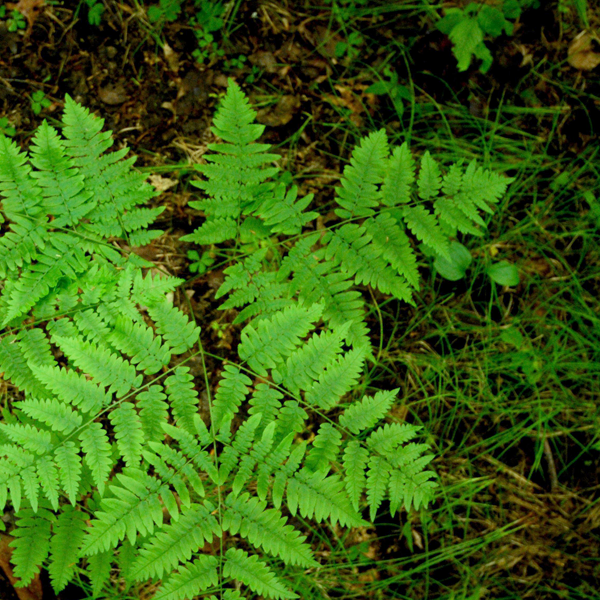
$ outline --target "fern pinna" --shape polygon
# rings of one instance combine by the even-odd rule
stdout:
[[[162,209],[143,207],[155,194],[125,157],[126,149],[109,153],[110,133],[102,133],[102,122],[67,97],[61,134],[44,122],[28,155],[5,137],[0,137],[0,188],[6,225],[0,243],[0,269],[4,277],[0,308],[4,332],[0,340],[0,369],[10,384],[10,405],[0,425],[0,506],[11,505],[16,515],[12,541],[14,572],[24,586],[46,565],[55,590],[62,590],[70,580],[87,577],[93,594],[101,597],[114,567],[129,585],[159,582],[154,599],[175,600],[197,597],[234,599],[259,595],[273,599],[298,597],[280,568],[318,569],[313,547],[294,517],[350,527],[368,524],[386,499],[392,513],[428,505],[436,488],[427,445],[418,442],[419,427],[388,418],[398,390],[354,395],[370,352],[360,283],[409,301],[419,279],[410,233],[443,257],[447,252],[448,236],[460,232],[477,233],[484,224],[477,210],[488,210],[504,191],[506,180],[472,165],[452,168],[444,177],[428,154],[422,160],[414,198],[415,166],[406,145],[390,153],[382,131],[361,142],[344,174],[337,198],[341,223],[324,231],[313,228],[317,212],[306,211],[311,201],[279,179],[267,146],[256,143],[263,130],[238,86],[231,83],[215,118],[215,134],[222,139],[199,169],[207,178],[196,183],[205,195],[195,205],[207,218],[188,239],[204,245],[244,240],[248,231],[263,231],[263,245],[234,258],[218,297],[228,296],[223,308],[240,308],[238,322],[250,320],[241,331],[237,359],[224,364],[218,385],[209,381],[210,416],[201,419],[198,396],[204,382],[186,363],[202,351],[199,327],[172,304],[173,293],[183,281],[151,271],[151,264],[123,251],[117,239],[141,246],[161,233],[148,227]],[[305,439],[309,425],[315,435]]]

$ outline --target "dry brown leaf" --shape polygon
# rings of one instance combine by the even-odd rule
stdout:
[[[586,71],[592,70],[600,64],[600,53],[594,52],[593,40],[598,41],[596,37],[586,31],[581,31],[569,45],[568,52],[568,61],[571,66],[579,70]]]
[[[102,102],[108,105],[114,106],[122,104],[128,99],[128,97],[125,90],[121,84],[114,85],[109,85],[103,88],[98,88],[98,96]]]
[[[356,125],[360,127],[364,123],[361,115],[364,111],[364,107],[358,95],[354,91],[347,87],[340,85],[334,85],[335,89],[339,92],[339,96],[328,95],[326,97],[332,104],[349,109],[350,111],[349,119]]]
[[[266,109],[259,110],[257,117],[257,121],[262,124],[272,127],[283,126],[290,122],[294,115],[300,107],[301,103],[300,99],[296,96],[290,95],[284,95],[279,100],[275,107]]]
[[[163,48],[163,53],[171,71],[177,73],[179,69],[178,55],[175,53],[168,43],[165,42]]]
[[[163,192],[177,185],[178,181],[179,180],[163,177],[157,174],[151,174],[148,179],[151,185],[159,192]]]
[[[273,73],[277,72],[278,68],[277,60],[272,52],[260,50],[252,54],[248,57],[250,63],[264,70],[268,73]]]
[[[13,538],[10,536],[2,534],[0,537],[0,566],[8,578],[16,593],[20,600],[42,600],[43,596],[43,592],[41,582],[37,574],[31,583],[26,587],[16,587],[17,579],[14,575],[10,563],[10,559],[12,552],[12,548],[8,545]]]

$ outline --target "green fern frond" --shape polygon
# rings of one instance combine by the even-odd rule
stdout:
[[[247,361],[250,367],[260,375],[267,376],[267,368],[272,369],[285,360],[300,343],[322,314],[322,306],[316,305],[306,308],[298,305],[290,307],[276,314],[271,318],[260,321],[255,329],[252,325],[246,326],[242,332],[238,353],[241,359]]]
[[[92,477],[100,495],[104,495],[105,483],[112,469],[113,465],[111,445],[104,429],[100,423],[95,422],[90,424],[80,432],[79,437],[84,455],[84,459],[91,471]]]
[[[216,557],[207,555],[201,555],[186,566],[180,568],[178,572],[172,575],[165,580],[154,597],[155,600],[186,600],[194,597],[211,586],[217,585],[219,579],[217,570],[218,564]]]
[[[291,525],[286,525],[287,520],[277,509],[267,509],[267,503],[246,493],[237,497],[231,493],[225,500],[225,510],[223,516],[223,529],[234,535],[238,534],[247,539],[255,547],[262,547],[265,551],[281,558],[286,564],[299,565],[305,567],[315,567],[319,565],[314,559],[311,548],[305,541],[305,537],[300,535]]]
[[[51,532],[51,524],[54,519],[54,515],[45,509],[40,509],[36,514],[30,509],[22,509],[17,516],[17,527],[13,534],[14,538],[9,545],[14,549],[10,560],[15,566],[13,573],[19,580],[19,586],[26,586],[30,583],[49,553]]]
[[[292,275],[290,293],[298,293],[298,298],[306,307],[319,302],[324,305],[323,318],[333,329],[350,322],[348,333],[348,342],[357,346],[369,344],[366,326],[364,322],[364,303],[359,292],[351,289],[353,281],[345,274],[335,270],[332,262],[325,259],[325,249],[313,250],[319,239],[319,234],[314,234],[299,240],[282,262],[279,272],[280,280]]]
[[[238,233],[238,224],[236,219],[229,217],[220,217],[216,218],[209,218],[191,234],[181,238],[185,241],[203,245],[217,244],[228,240],[235,239]]]
[[[110,485],[111,497],[101,500],[100,505],[101,510],[96,511],[90,527],[88,527],[80,552],[81,556],[89,556],[112,549],[126,537],[134,544],[138,534],[145,536],[154,532],[155,526],[160,526],[163,522],[162,506],[160,502],[160,493],[161,483],[140,470],[130,468],[124,473],[116,476],[121,485]]]
[[[20,268],[31,263],[37,258],[38,252],[43,250],[46,245],[44,240],[47,236],[46,231],[46,226],[38,222],[26,218],[20,222],[15,222],[11,223],[11,231],[8,231],[0,240],[0,276],[5,277],[11,272],[15,272]],[[12,217],[17,221],[18,217]]]
[[[435,217],[427,209],[419,205],[417,206],[407,206],[403,207],[402,216],[407,226],[418,239],[426,244],[442,257],[450,261],[449,252],[449,243],[447,238],[442,231]]]
[[[215,428],[219,429],[224,420],[228,419],[236,413],[249,392],[249,387],[253,382],[237,368],[233,365],[225,365],[221,379],[213,402],[211,416],[212,422]]]
[[[193,504],[183,510],[178,520],[163,528],[153,539],[142,546],[137,557],[129,571],[129,576],[132,580],[144,581],[150,578],[163,579],[163,574],[172,572],[181,563],[185,563],[206,543],[211,543],[215,535],[220,537],[223,533],[215,517],[211,513],[216,509],[209,501],[204,504]]]
[[[203,196],[189,204],[202,212],[201,226],[183,240],[206,244],[236,242],[210,251],[233,260],[215,297],[224,299],[221,308],[238,310],[233,323],[245,323],[237,349],[240,365],[226,358],[220,382],[201,382],[190,361],[201,331],[172,301],[181,279],[160,276],[142,256],[126,255],[129,248],[161,234],[148,228],[163,207],[142,206],[157,195],[134,169],[126,149],[108,152],[112,142],[101,121],[68,98],[62,130],[42,125],[28,155],[0,136],[0,188],[7,225],[0,239],[0,275],[5,279],[0,300],[0,322],[20,331],[0,339],[0,371],[25,394],[14,399],[0,428],[0,507],[10,502],[18,517],[14,535],[16,573],[27,582],[46,561],[55,590],[60,591],[85,565],[94,594],[101,594],[114,567],[129,585],[162,579],[156,599],[179,600],[220,592],[226,600],[241,600],[237,582],[249,587],[247,597],[296,598],[279,576],[282,568],[317,568],[310,541],[281,514],[344,527],[366,526],[360,511],[367,505],[372,521],[387,498],[392,512],[429,505],[437,486],[427,443],[419,443],[419,426],[387,422],[397,390],[343,400],[360,383],[371,350],[362,285],[410,303],[420,281],[414,236],[440,256],[448,254],[449,236],[458,232],[477,233],[486,227],[480,211],[489,212],[505,191],[507,181],[473,164],[443,169],[426,153],[418,169],[406,143],[390,152],[384,131],[373,133],[354,151],[337,190],[338,211],[314,223],[318,213],[308,209],[313,197],[276,178],[278,156],[258,140],[264,129],[240,88],[232,82],[217,112],[213,132],[221,141],[210,145],[196,185]],[[209,412],[200,409],[200,385],[208,385]],[[217,557],[207,553],[216,539],[222,550]]]
[[[114,328],[108,338],[111,343],[121,352],[131,357],[131,363],[135,365],[138,370],[142,370],[147,374],[153,374],[157,372],[169,363],[171,358],[170,348],[163,344],[161,336],[155,336],[153,331],[148,326],[133,322],[124,317],[119,317],[114,324]]]
[[[77,245],[77,238],[66,234],[54,233],[48,240],[48,244],[38,256],[36,262],[32,264],[23,272],[18,280],[7,280],[3,296],[6,302],[6,306],[2,307],[2,325],[5,326],[12,321],[28,312],[36,303],[50,292],[62,277],[68,277],[74,279],[88,268],[89,262],[84,253]]]
[[[189,367],[184,367],[178,366],[172,375],[165,379],[166,392],[177,425],[190,432],[194,432],[194,416],[197,412],[198,401],[198,392],[194,389],[193,377],[189,372]]]
[[[142,376],[137,374],[135,368],[122,358],[101,347],[91,343],[84,342],[77,338],[63,338],[55,335],[54,339],[58,346],[68,355],[71,362],[85,373],[93,377],[95,381],[100,382],[105,386],[109,387],[109,393],[116,393],[117,397],[122,397],[132,389],[139,387],[142,381]]]
[[[56,364],[55,356],[53,356],[51,347],[46,335],[41,329],[34,328],[30,329],[22,330],[17,337],[20,342],[19,346],[21,352],[28,362],[38,365],[52,366]]]
[[[305,467],[311,471],[322,471],[329,472],[332,463],[337,457],[342,439],[342,435],[331,423],[323,423],[320,427],[305,462]]]
[[[287,482],[287,505],[292,515],[296,515],[297,511],[304,518],[314,518],[319,522],[330,518],[332,525],[338,522],[343,526],[362,526],[364,522],[353,508],[347,496],[344,492],[344,485],[340,480],[339,476],[335,475],[327,476],[324,471],[313,472],[302,470]]]
[[[367,440],[367,445],[372,449],[382,454],[390,454],[394,452],[399,445],[407,442],[415,437],[422,427],[406,423],[389,423],[380,427],[370,434]]]
[[[254,442],[253,447],[249,455],[242,456],[238,464],[237,472],[232,485],[232,495],[237,496],[249,481],[257,464],[263,463],[273,444],[273,436],[276,424],[276,422],[271,423],[263,430],[261,439]]]
[[[203,190],[208,195],[206,199],[189,203],[194,208],[204,211],[208,218],[202,226],[193,233],[183,237],[183,241],[194,241],[198,243],[216,243],[237,237],[237,221],[242,214],[250,214],[260,206],[272,192],[273,184],[266,181],[278,171],[277,167],[264,168],[265,165],[277,159],[277,155],[265,153],[269,145],[253,143],[263,132],[265,126],[254,124],[256,114],[250,107],[248,100],[234,82],[230,82],[227,92],[213,120],[213,133],[226,143],[210,144],[209,149],[216,153],[205,155],[206,164],[198,166],[198,170],[205,175],[206,180],[193,182],[195,186]]]
[[[412,186],[414,185],[416,167],[415,162],[409,149],[408,145],[405,141],[401,146],[394,149],[388,163],[388,167],[381,188],[381,198],[382,202],[385,206],[392,207],[408,203],[411,199]]]
[[[160,303],[167,295],[175,290],[177,286],[184,282],[183,280],[175,277],[165,275],[161,273],[153,273],[150,271],[144,276],[140,269],[135,269],[132,282],[131,297],[134,302],[142,306],[148,306]]]
[[[377,253],[393,267],[397,273],[405,279],[414,289],[419,287],[419,276],[416,255],[405,232],[391,215],[385,213],[381,213],[375,217],[365,221],[366,232],[371,238],[371,242]]]
[[[36,381],[42,382],[46,387],[53,392],[62,400],[75,406],[85,413],[94,413],[110,401],[111,396],[107,394],[101,385],[93,382],[75,371],[62,368],[32,365],[31,369]],[[48,396],[46,388],[42,388],[43,392],[39,395],[32,391],[32,395]],[[70,339],[57,336],[57,339]],[[0,341],[0,352],[2,347]]]
[[[79,559],[79,549],[83,540],[85,528],[85,515],[81,512],[68,505],[64,506],[53,527],[53,534],[50,544],[50,560],[48,569],[54,591],[58,593],[65,588],[75,573],[75,566]]]
[[[133,404],[129,402],[122,402],[111,412],[109,417],[114,429],[117,447],[127,466],[131,467],[139,465],[141,458],[144,439],[141,420]]]
[[[458,193],[462,186],[463,176],[462,160],[450,166],[450,167],[442,178],[442,191],[445,196],[454,196]]]
[[[372,397],[366,396],[359,402],[353,404],[345,410],[343,414],[339,417],[339,423],[353,433],[357,434],[366,429],[374,427],[377,422],[384,418],[387,414],[399,390],[396,389],[391,391],[383,391],[378,392]]]
[[[233,80],[229,80],[227,92],[213,119],[213,134],[229,143],[245,147],[259,138],[264,130],[264,126],[254,124],[256,114],[252,109],[248,100],[239,87]]]
[[[257,492],[259,499],[263,500],[267,497],[271,484],[271,476],[277,471],[276,477],[273,483],[273,503],[278,509],[281,505],[284,488],[288,478],[296,471],[304,455],[305,449],[305,444],[297,445],[290,455],[294,434],[293,430],[285,436],[270,453],[266,456],[264,461],[258,466]],[[277,427],[277,423],[274,422],[269,425]],[[288,464],[282,464],[288,459]],[[296,457],[291,457],[293,453]]]
[[[163,336],[164,340],[170,347],[173,354],[181,354],[193,347],[197,343],[200,332],[200,328],[194,325],[184,314],[165,299],[163,302],[153,304],[148,308],[148,312],[155,323],[156,331]]]
[[[269,423],[273,422],[281,407],[281,401],[283,394],[267,384],[258,383],[249,400],[249,414],[253,415],[258,413],[262,415],[262,420],[257,430],[260,434]]]
[[[28,155],[20,151],[16,143],[0,133],[0,191],[3,197],[3,211],[7,218],[18,223],[27,223],[26,219],[36,222],[43,214],[43,207],[42,192],[35,179],[31,175],[32,168],[27,163]]]
[[[324,240],[327,244],[325,255],[326,259],[332,260],[349,276],[353,276],[356,284],[364,284],[371,285],[384,293],[390,293],[401,300],[410,301],[412,297],[410,289],[406,281],[390,268],[380,255],[380,250],[370,243],[372,238],[366,234],[366,228],[352,223],[348,223],[330,233],[326,234]]]
[[[335,211],[337,215],[343,219],[373,215],[373,209],[379,205],[380,199],[378,186],[382,183],[387,164],[388,150],[387,137],[383,129],[363,138],[352,154],[349,165],[345,167],[341,181],[341,187],[337,189],[337,202],[342,208]]]
[[[21,410],[31,418],[39,421],[45,424],[53,430],[67,434],[78,428],[82,422],[82,417],[68,406],[56,399],[38,399],[30,398],[14,404]]]
[[[399,470],[394,470],[391,474],[389,484],[390,488],[389,492],[390,496],[390,513],[394,516],[400,505],[404,505],[405,510],[410,510],[412,505],[416,509],[422,506],[427,507],[429,503],[434,497],[435,490],[438,486],[436,482],[431,480],[436,476],[432,471],[423,471],[413,475],[408,475]]]
[[[333,332],[328,331],[313,335],[302,347],[294,351],[280,367],[273,371],[273,379],[277,384],[281,383],[293,393],[297,394],[299,390],[308,390],[325,370],[339,355],[342,351],[342,342],[349,327],[349,323],[343,328]]]
[[[87,567],[86,572],[92,584],[92,592],[94,596],[100,595],[103,587],[109,581],[111,570],[111,565],[113,554],[112,552],[100,552],[87,558]]]
[[[241,549],[231,548],[226,552],[223,570],[223,576],[233,578],[250,587],[254,592],[276,600],[283,600],[299,598],[298,595],[288,590],[268,567],[254,555],[250,556]]]
[[[104,238],[113,236],[126,237],[127,231],[124,226],[123,218],[126,213],[153,198],[157,194],[145,181],[145,177],[131,170],[136,157],[123,160],[129,149],[124,148],[116,152],[104,154],[113,144],[110,132],[102,132],[104,121],[94,116],[67,96],[65,100],[65,112],[63,117],[65,144],[75,166],[84,180],[84,192],[93,195],[95,206],[86,216],[87,223],[82,224],[82,228],[91,234]],[[129,224],[129,231],[134,233],[137,229],[134,218]],[[148,224],[148,218],[144,218],[138,225]],[[150,214],[156,215],[156,211]]]
[[[505,193],[508,185],[513,179],[482,168],[478,166],[476,161],[472,160],[468,165],[463,176],[461,191],[464,194],[477,206],[482,210],[491,214],[493,211],[489,204],[496,204]]]
[[[306,391],[305,400],[309,405],[316,406],[326,410],[336,405],[347,392],[355,386],[362,371],[367,351],[366,346],[351,349],[328,366],[327,370],[319,376],[319,380]]]
[[[295,235],[300,233],[305,225],[319,216],[317,212],[304,212],[311,202],[313,198],[313,194],[309,194],[298,200],[298,189],[295,185],[286,193],[285,185],[281,184],[275,188],[272,196],[265,201],[257,211],[264,222],[270,228],[273,233],[279,233],[287,235]]]
[[[44,456],[37,459],[37,473],[41,488],[52,507],[54,511],[58,510],[59,485],[58,478],[58,471],[54,461],[46,456]],[[13,497],[13,505],[15,505],[14,496]]]
[[[261,420],[261,414],[255,414],[243,423],[236,433],[235,437],[232,443],[226,447],[221,455],[220,460],[219,477],[221,482],[224,482],[228,476],[234,469],[238,463],[240,457],[248,454],[255,436],[255,433]]]
[[[262,264],[268,252],[267,248],[262,248],[252,253],[243,260],[236,263],[224,270],[225,280],[215,294],[215,298],[218,299],[234,290],[240,290],[249,286],[252,281],[255,274],[260,274],[262,268]]]
[[[133,234],[137,233],[145,235],[152,233],[157,236],[161,234],[161,232],[149,232],[147,229],[165,209],[165,205],[160,207],[150,208],[144,207],[131,209],[124,213],[122,217],[122,224],[124,231]],[[136,239],[135,245],[143,245],[139,243],[139,239]]]
[[[433,159],[428,151],[426,151],[421,160],[420,169],[417,184],[419,197],[423,200],[429,200],[437,196],[442,186],[441,173],[437,162]]]
[[[77,312],[73,316],[73,322],[76,324],[78,332],[74,331],[72,337],[79,337],[78,333],[83,334],[83,338],[87,341],[93,342],[102,345],[112,345],[109,341],[111,334],[111,328],[109,325],[111,319],[106,319],[101,316],[97,310],[92,309],[88,309]]]
[[[462,212],[454,200],[447,198],[440,198],[435,201],[434,208],[440,222],[453,237],[456,236],[456,231],[481,237],[484,233],[472,224],[471,220]]]
[[[174,439],[178,441],[181,450],[186,456],[201,471],[207,474],[213,483],[219,482],[219,475],[211,458],[207,451],[202,448],[207,445],[213,440],[199,415],[195,415],[194,423],[196,431],[196,436],[189,433],[184,429],[165,424],[162,426],[166,433]]]
[[[284,405],[280,410],[276,420],[277,426],[275,436],[275,443],[278,443],[286,437],[291,432],[301,432],[308,416],[306,411],[301,407],[297,401],[293,400],[284,401]]]
[[[136,402],[143,431],[145,440],[158,441],[162,441],[164,435],[164,431],[162,425],[168,423],[168,403],[165,401],[167,397],[163,390],[162,386],[156,385],[152,385],[146,390],[137,394],[136,398]],[[178,409],[178,414],[182,414]]]
[[[64,127],[64,133],[67,140],[66,144],[69,149],[71,156],[77,157],[79,161],[87,163],[91,167],[104,152],[114,144],[110,132],[103,132],[104,120],[91,115],[90,111],[75,102],[68,94],[65,98],[65,112],[63,117]]]
[[[95,200],[91,193],[85,189],[83,178],[73,166],[73,162],[67,157],[67,149],[55,129],[51,127],[44,121],[34,136],[31,152],[31,162],[38,170],[32,173],[43,191],[45,212],[53,216],[52,227],[56,228],[75,225],[88,213],[95,207]]]
[[[48,431],[36,429],[33,425],[12,423],[0,423],[0,431],[7,436],[12,442],[25,449],[40,455],[43,455],[51,451],[54,447],[52,440],[51,433]]]
[[[385,494],[390,475],[391,467],[384,457],[376,455],[370,458],[368,463],[367,478],[367,498],[370,509],[370,519],[373,521]]]
[[[38,476],[33,466],[23,469],[20,471],[20,477],[22,484],[24,493],[26,498],[29,502],[34,512],[38,512],[38,493],[40,485]]]
[[[82,464],[78,449],[74,442],[70,441],[65,441],[55,449],[54,454],[55,462],[58,468],[59,480],[62,487],[72,505],[75,506],[81,477]]]
[[[18,342],[17,336],[11,335],[7,335],[0,339],[0,371],[4,373],[4,377],[10,380],[19,388],[35,397],[47,397],[51,395],[48,388],[34,376],[34,372],[44,367],[36,367],[30,368],[26,359],[21,350],[21,346]]]
[[[358,510],[361,497],[366,485],[365,471],[369,457],[369,453],[367,449],[363,447],[359,441],[353,440],[346,445],[343,457],[345,487],[350,497],[354,509]]]

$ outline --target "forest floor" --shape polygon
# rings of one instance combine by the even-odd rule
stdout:
[[[394,144],[408,140],[417,156],[428,150],[443,164],[474,159],[515,179],[489,225],[489,236],[467,243],[475,259],[462,281],[445,281],[423,262],[424,283],[413,308],[366,289],[377,360],[370,370],[370,386],[401,389],[397,416],[422,424],[437,459],[432,464],[442,480],[439,497],[430,509],[393,518],[384,512],[373,528],[351,531],[340,546],[322,543],[329,567],[317,572],[304,598],[534,599],[598,599],[600,595],[600,469],[600,403],[600,140],[600,44],[581,32],[600,27],[600,14],[592,1],[586,15],[572,7],[586,2],[546,1],[524,11],[516,21],[513,34],[486,40],[494,61],[487,73],[481,73],[476,59],[466,71],[459,71],[449,38],[435,28],[445,9],[467,3],[419,0],[320,2],[281,0],[236,1],[210,14],[214,2],[184,2],[174,20],[149,18],[149,6],[134,0],[106,0],[97,25],[89,23],[89,5],[82,1],[21,0],[8,8],[0,22],[0,130],[26,147],[41,120],[58,123],[66,93],[104,119],[118,147],[129,146],[167,206],[157,225],[166,233],[139,253],[187,282],[185,289],[209,350],[223,357],[235,345],[238,333],[231,311],[220,312],[213,295],[223,278],[221,269],[199,276],[192,274],[187,253],[195,248],[178,240],[199,225],[187,205],[197,192],[190,184],[195,166],[212,140],[211,117],[230,76],[244,87],[266,128],[262,141],[272,144],[303,193],[315,193],[315,203],[323,208],[332,202],[334,187],[357,139],[384,126]],[[519,268],[520,284],[510,287],[494,284],[485,273],[490,262],[505,260]],[[147,590],[123,592],[120,598],[151,598]],[[71,587],[60,595],[61,600],[84,597]],[[5,584],[0,594],[6,600],[18,597]]]

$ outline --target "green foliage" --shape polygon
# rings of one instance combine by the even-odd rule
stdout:
[[[520,280],[517,267],[507,261],[500,261],[500,262],[490,265],[486,271],[491,280],[500,285],[509,286],[515,286],[519,284]]]
[[[11,126],[9,121],[7,117],[0,117],[0,134],[11,137],[15,135],[16,129],[12,126]]]
[[[225,9],[224,3],[220,0],[193,0],[193,14],[187,19],[196,37],[198,48],[191,53],[198,63],[202,64],[206,61],[224,56],[224,51],[218,47],[214,34],[223,28],[224,22],[222,17]],[[147,11],[149,21],[157,26],[165,22],[172,22],[177,20],[186,7],[192,5],[192,2],[185,2],[185,0],[159,0],[158,4],[151,5]],[[93,2],[95,0],[85,0]]]
[[[463,8],[449,8],[445,10],[445,15],[437,24],[437,28],[443,33],[448,35],[453,44],[453,52],[458,62],[458,71],[467,71],[474,57],[481,61],[480,71],[485,74],[489,69],[493,61],[492,55],[484,42],[484,36],[495,38],[505,33],[511,35],[514,28],[514,20],[518,19],[523,9],[531,6],[536,8],[540,3],[536,0],[503,0],[495,6],[484,3],[471,2]]]
[[[368,507],[370,520],[387,500],[392,511],[428,506],[436,488],[427,445],[415,442],[421,427],[396,421],[389,415],[398,392],[354,393],[370,351],[361,286],[367,285],[410,302],[419,280],[414,235],[440,257],[448,255],[449,235],[486,225],[479,215],[499,200],[509,181],[471,164],[445,171],[427,154],[417,169],[406,144],[390,152],[383,130],[361,141],[344,173],[337,197],[339,221],[323,232],[313,231],[318,211],[307,211],[313,200],[278,178],[268,146],[257,142],[263,130],[240,88],[232,82],[215,117],[213,132],[223,141],[212,144],[196,185],[204,194],[192,205],[203,212],[204,223],[185,240],[208,245],[240,240],[249,219],[269,232],[261,244],[247,242],[242,256],[235,255],[217,296],[226,298],[224,308],[242,308],[238,360],[225,363],[218,382],[212,373],[196,372],[194,357],[201,352],[200,330],[172,301],[181,280],[144,271],[151,265],[135,255],[121,255],[118,239],[134,246],[148,242],[161,233],[147,228],[161,211],[145,206],[155,195],[122,151],[108,152],[112,142],[101,121],[67,97],[61,135],[45,122],[36,132],[29,155],[4,136],[0,136],[0,186],[7,229],[0,241],[0,271],[4,279],[0,315],[5,332],[0,340],[0,372],[20,392],[10,392],[8,416],[0,426],[0,506],[11,505],[16,514],[13,561],[22,585],[30,581],[42,565],[47,565],[54,588],[59,592],[83,567],[95,594],[101,593],[115,561],[129,584],[161,580],[155,598],[181,600],[227,586],[223,598],[239,599],[238,585],[267,598],[297,598],[282,569],[318,567],[309,539],[299,531],[295,517],[347,527],[368,525],[361,512]],[[205,549],[217,539],[224,551],[214,554]],[[299,434],[314,426],[315,436],[305,441]],[[201,391],[208,396],[208,412],[200,401]]]
[[[155,23],[161,20],[175,21],[179,15],[182,9],[182,0],[159,0],[158,4],[150,6],[148,10],[148,17],[151,23]]]
[[[31,96],[31,107],[33,111],[38,116],[44,108],[51,107],[52,103],[46,96],[44,92],[40,90],[36,90]]]
[[[345,41],[341,41],[336,44],[334,51],[336,57],[339,58],[347,57],[351,61],[356,59],[360,54],[360,50],[364,43],[364,37],[357,31],[351,31],[348,35]]]
[[[398,73],[387,64],[383,70],[383,77],[366,89],[364,93],[379,95],[387,95],[391,100],[398,116],[402,116],[404,112],[404,101],[412,102],[413,96],[407,87],[399,83],[398,77]]]
[[[465,277],[466,273],[472,262],[473,258],[468,249],[462,244],[454,240],[450,244],[448,257],[435,256],[434,266],[437,272],[445,279],[452,281],[456,281]],[[519,273],[517,267],[504,260],[489,265],[485,267],[485,272],[492,282],[505,286],[517,286],[520,281]]]
[[[27,24],[24,15],[20,11],[15,8],[9,13],[9,17],[7,18],[6,23],[8,31],[13,33],[26,28]],[[4,17],[6,12],[6,7],[3,6],[0,16]]]
[[[103,13],[105,8],[103,4],[100,0],[85,0],[88,10],[87,16],[88,22],[91,25],[99,26],[101,22]]]

